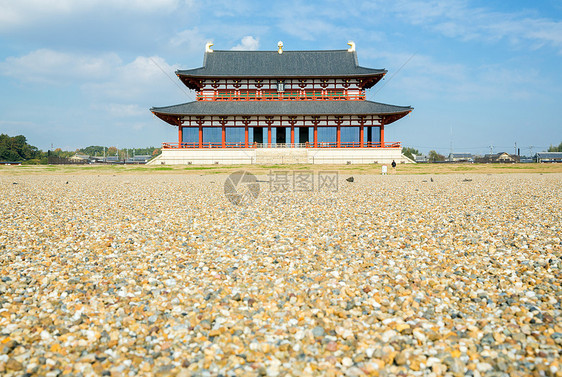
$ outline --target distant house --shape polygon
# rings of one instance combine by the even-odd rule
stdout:
[[[137,155],[132,157],[131,157],[124,162],[127,164],[145,164],[153,157],[150,155]]]
[[[482,157],[475,158],[475,162],[482,163],[514,163],[519,162],[519,156],[515,155],[511,155],[506,152],[499,152],[501,153],[493,154],[487,154]]]
[[[541,163],[545,163],[550,162],[548,163],[558,162],[562,162],[562,152],[540,152],[535,155],[535,161]]]
[[[472,154],[468,153],[450,153],[448,157],[448,161],[453,162],[472,162],[474,161],[473,156]]]
[[[88,163],[90,159],[90,156],[86,155],[78,154],[73,155],[75,156],[70,157],[71,162],[74,163]]]
[[[429,162],[429,160],[427,156],[419,155],[414,155],[414,161],[417,163],[425,163]]]
[[[103,161],[103,162],[113,164],[117,164],[122,163],[119,159],[119,157],[117,156],[106,156]]]
[[[536,160],[532,157],[522,156],[520,156],[519,162],[522,163],[534,163],[535,161]]]

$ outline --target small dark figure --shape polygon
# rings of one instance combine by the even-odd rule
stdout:
[[[395,174],[396,172],[396,163],[394,159],[391,164],[392,170],[392,174]]]

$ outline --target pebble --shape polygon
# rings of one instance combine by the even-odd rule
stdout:
[[[324,336],[325,332],[324,328],[320,326],[316,326],[312,331],[312,335],[315,337],[320,337]]]
[[[561,375],[562,333],[562,242],[560,174],[441,175],[428,185],[421,176],[355,175],[353,185],[340,176],[337,191],[273,192],[262,181],[258,199],[247,207],[235,207],[224,196],[223,183],[228,175],[163,174],[17,174],[0,172],[0,375],[134,375],[225,376],[436,375]]]

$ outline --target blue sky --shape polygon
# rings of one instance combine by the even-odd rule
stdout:
[[[385,103],[414,106],[412,114],[386,128],[386,139],[415,147],[426,153],[433,148],[446,155],[450,151],[482,153],[512,151],[516,142],[524,155],[562,142],[562,2],[558,0],[526,1],[405,0],[385,1],[264,1],[130,0],[0,0],[0,133],[24,134],[30,143],[42,149],[56,148],[73,149],[90,145],[111,145],[121,147],[159,146],[163,141],[176,141],[177,134],[174,128],[152,116],[148,109],[153,106],[165,106],[194,100],[194,94],[181,87],[173,71],[202,66],[205,41],[213,41],[215,49],[275,50],[278,40],[284,41],[285,50],[345,49],[349,40],[356,42],[360,66],[388,69],[387,77],[368,92],[368,99]]]

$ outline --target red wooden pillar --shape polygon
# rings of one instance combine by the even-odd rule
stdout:
[[[202,126],[199,126],[199,148],[202,148],[203,146],[203,130]]]
[[[271,126],[269,126],[268,129],[268,147],[271,147]]]
[[[313,131],[313,143],[314,148],[317,148],[318,146],[318,127],[316,126],[314,126]]]
[[[223,125],[222,130],[222,137],[221,144],[222,148],[225,148],[226,146],[226,129]]]
[[[336,136],[336,147],[339,148],[341,147],[341,126],[338,125],[336,131],[337,131]]]
[[[360,147],[363,148],[364,146],[364,127],[362,124],[360,127],[360,133],[359,137],[360,141]]]
[[[380,132],[380,146],[383,147],[384,147],[384,124],[381,124],[380,128],[379,126]]]
[[[249,133],[248,126],[246,126],[245,129],[245,148],[248,148],[249,140]]]
[[[291,126],[291,142],[292,146],[294,146],[295,140],[294,130],[294,126]]]
[[[180,126],[178,126],[178,147],[180,148],[182,147],[183,137],[183,128],[180,124]]]

